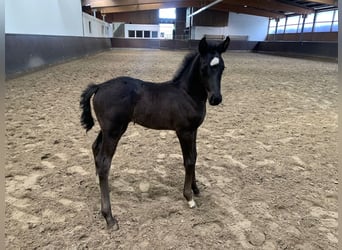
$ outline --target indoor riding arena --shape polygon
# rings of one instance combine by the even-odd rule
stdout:
[[[338,250],[338,155],[337,150],[338,102],[337,25],[338,9],[335,1],[303,1],[283,0],[240,1],[228,0],[204,1],[143,1],[51,0],[48,5],[45,0],[5,0],[6,53],[5,118],[6,133],[5,198],[5,249],[255,249],[266,250],[291,249],[302,250],[313,249]],[[101,193],[93,153],[92,146],[101,129],[92,105],[95,126],[87,132],[81,125],[81,95],[89,84],[100,84],[114,78],[126,76],[158,84],[172,80],[186,63],[185,57],[192,52],[202,58],[203,40],[208,47],[223,43],[228,35],[230,39],[227,51],[214,56],[225,64],[220,83],[222,102],[218,105],[212,105],[207,101],[204,121],[197,131],[196,182],[201,194],[193,196],[196,207],[190,208],[183,194],[185,175],[182,150],[175,131],[150,129],[132,121],[119,141],[109,172],[109,192],[111,211],[120,228],[109,228],[101,212]],[[22,15],[27,21],[16,22]],[[212,60],[209,67],[215,68]],[[114,110],[109,107],[104,113]]]

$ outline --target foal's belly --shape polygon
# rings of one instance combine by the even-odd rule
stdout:
[[[132,120],[133,122],[148,128],[162,130],[178,130],[187,129],[191,130],[196,129],[200,126],[203,121],[205,113],[205,111],[202,107],[201,109],[194,107],[193,103],[190,102],[185,99],[177,99],[165,97],[154,101],[148,100],[141,100],[137,103],[133,113]]]

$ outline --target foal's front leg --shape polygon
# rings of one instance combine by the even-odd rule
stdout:
[[[199,194],[199,190],[196,183],[195,172],[195,167],[197,155],[196,146],[196,140],[197,130],[192,131],[178,131],[176,132],[181,145],[185,170],[185,179],[183,193],[184,196],[188,202],[189,207],[192,208],[196,207],[196,203],[193,199],[192,191],[197,195]]]

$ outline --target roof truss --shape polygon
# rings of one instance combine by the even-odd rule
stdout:
[[[337,6],[337,0],[312,0],[308,1],[304,0],[224,0],[209,9],[227,12],[231,11],[234,12],[274,18],[279,18],[291,14],[307,14],[312,13],[315,9],[309,6],[314,3],[320,6],[330,6],[332,7]],[[200,8],[213,2],[215,0],[188,0],[184,1],[178,0],[82,0],[83,6],[90,5],[92,9],[97,9],[103,14],[113,13],[128,12],[159,9],[164,8],[180,8],[193,7]]]

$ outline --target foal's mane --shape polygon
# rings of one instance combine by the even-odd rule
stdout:
[[[180,80],[183,75],[188,69],[194,59],[198,54],[198,52],[194,51],[196,52],[189,53],[189,54],[185,56],[181,65],[177,71],[176,72],[172,80],[172,82],[176,82]]]

